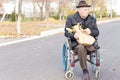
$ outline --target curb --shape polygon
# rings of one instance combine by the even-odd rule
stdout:
[[[16,40],[11,41],[7,42],[0,43],[0,48],[2,46],[6,46],[12,44],[23,42],[31,40],[40,38],[40,36],[34,36],[34,37],[22,39]]]
[[[53,35],[57,33],[61,33],[64,32],[64,28],[57,28],[59,29],[49,30],[41,32],[40,36],[43,37]]]

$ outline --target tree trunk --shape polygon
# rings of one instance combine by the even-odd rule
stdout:
[[[62,9],[61,2],[62,4],[61,0],[59,0],[59,19],[61,22],[61,19],[62,15],[61,16]]]
[[[43,20],[43,11],[44,1],[42,0],[41,4],[40,6],[39,2],[37,3],[40,9],[40,14],[39,12],[40,16],[40,20]]]
[[[35,2],[36,4],[35,0],[32,1],[33,9],[33,16],[32,17],[33,21],[36,21],[36,15],[35,17],[36,13],[36,9]]]
[[[21,14],[22,4],[22,0],[18,0],[18,18],[17,27],[17,31],[18,35],[21,34],[21,24],[20,26],[21,18]]]
[[[50,1],[48,0],[46,0],[46,7],[45,5],[46,9],[46,25],[48,28],[49,20],[49,12],[50,8],[49,10],[50,5]]]

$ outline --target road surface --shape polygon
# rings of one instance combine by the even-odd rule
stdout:
[[[62,50],[62,46],[65,40],[63,33],[61,33],[55,35],[37,39],[32,40],[23,42],[0,47],[0,80],[65,80],[64,74],[62,66],[62,53],[61,55]],[[120,35],[119,37],[120,31],[120,21],[116,21],[114,22],[101,24],[98,26],[100,30],[99,43],[99,44],[101,48],[100,50],[101,54],[101,70],[100,79],[98,80],[119,80],[120,78],[120,48],[119,50],[120,46],[119,40],[120,42]],[[74,69],[75,76],[73,80],[81,80],[82,78],[82,72],[78,62],[76,65]],[[95,80],[94,77],[93,73],[91,71],[91,66],[88,62],[88,68],[90,72],[91,80]]]

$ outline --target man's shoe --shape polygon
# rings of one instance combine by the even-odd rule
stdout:
[[[89,73],[85,73],[84,75],[83,73],[83,80],[90,80],[90,78]]]

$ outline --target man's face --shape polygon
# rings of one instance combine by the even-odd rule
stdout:
[[[82,19],[83,18],[84,19],[88,16],[90,8],[88,7],[82,7],[78,9],[79,11],[79,13]]]

